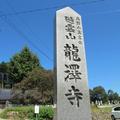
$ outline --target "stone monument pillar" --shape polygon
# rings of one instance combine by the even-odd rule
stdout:
[[[57,72],[57,120],[91,120],[90,106],[89,93],[88,83],[87,76],[86,60],[85,55],[84,40],[82,26],[81,16],[72,9],[68,7],[65,8],[57,11],[56,14],[56,46],[57,52],[56,52]]]

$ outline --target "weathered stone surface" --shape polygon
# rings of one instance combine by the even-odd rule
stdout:
[[[82,27],[81,16],[69,7],[65,8],[57,11],[56,16],[56,40],[57,50],[56,54],[57,58],[57,120],[91,120],[90,107],[89,96],[88,89],[87,76],[86,61],[85,54],[84,41]]]

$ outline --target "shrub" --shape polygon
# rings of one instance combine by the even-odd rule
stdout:
[[[52,107],[49,107],[44,106],[40,107],[40,112],[37,116],[38,120],[52,120],[53,119],[54,111]],[[31,114],[30,112],[28,118],[32,120],[35,120],[36,116],[34,113],[35,112],[31,112]]]
[[[11,118],[9,117],[15,118],[19,120],[25,120],[27,118],[31,120],[35,120],[36,118],[36,114],[34,112],[34,106],[23,106],[25,107],[21,106],[23,107],[18,107],[8,108],[4,110],[4,111],[0,113],[0,117],[6,119]],[[54,111],[52,107],[43,106],[41,107],[40,108],[40,112],[37,116],[38,120],[52,120],[53,119]]]

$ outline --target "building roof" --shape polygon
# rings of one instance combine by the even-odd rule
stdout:
[[[10,100],[11,96],[11,90],[9,89],[0,89],[0,100]]]

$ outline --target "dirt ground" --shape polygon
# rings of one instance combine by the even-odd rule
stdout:
[[[92,120],[111,120],[111,114],[108,112],[100,112],[96,113],[98,112],[93,112],[92,115]]]
[[[92,120],[111,120],[111,108],[104,108],[92,107]]]

